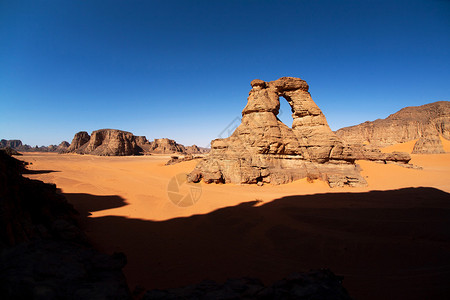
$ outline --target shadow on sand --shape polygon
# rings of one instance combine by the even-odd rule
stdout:
[[[339,193],[284,197],[261,206],[255,206],[256,201],[220,209],[207,214],[156,222],[113,216],[85,219],[89,236],[100,249],[106,252],[121,251],[127,254],[128,262],[125,271],[131,288],[139,284],[147,288],[165,288],[197,283],[204,279],[211,279],[221,282],[230,277],[252,276],[260,278],[268,284],[295,271],[306,271],[310,269],[329,268],[334,272],[345,277],[344,285],[352,296],[358,299],[450,299],[450,194],[433,188],[407,188],[398,190],[361,193]],[[98,196],[82,194],[65,194],[78,210],[86,212],[122,206],[126,203],[122,198],[115,196]]]
[[[23,174],[44,174],[56,172],[60,172],[62,171],[50,170],[35,170],[25,169],[25,171],[23,171]]]

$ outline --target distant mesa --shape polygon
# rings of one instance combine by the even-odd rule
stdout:
[[[375,147],[384,147],[413,140],[419,139],[414,147],[413,153],[445,153],[439,138],[441,136],[450,141],[450,101],[440,101],[420,106],[412,107],[406,107],[384,119],[378,119],[372,122],[368,121],[358,125],[343,128],[336,131],[336,135],[348,144],[369,144]]]
[[[10,148],[16,151],[27,152],[60,152],[65,151],[69,143],[65,141],[61,142],[60,145],[38,146],[33,147],[29,145],[25,144],[23,144],[21,140],[8,140],[2,139],[0,142],[0,149],[5,148]]]
[[[312,180],[317,179],[325,180],[331,187],[348,185],[353,186],[361,186],[366,185],[365,179],[361,176],[355,160],[360,159],[407,164],[410,159],[410,155],[402,152],[390,153],[382,153],[379,149],[369,148],[364,146],[352,147],[348,145],[330,129],[323,113],[311,98],[308,84],[302,79],[291,77],[284,77],[274,81],[268,82],[256,79],[251,82],[252,89],[249,94],[247,104],[243,110],[241,123],[229,138],[212,140],[210,154],[201,161],[188,177],[190,181],[197,182],[203,179],[206,183],[264,184],[262,183],[282,184],[306,177]],[[279,97],[285,98],[291,107],[293,120],[292,128],[288,127],[277,118],[280,107]]]
[[[168,138],[156,139],[150,143],[145,136],[135,136],[130,132],[114,129],[101,129],[92,132],[91,135],[84,131],[76,133],[71,143],[63,153],[87,154],[103,156],[125,156],[134,155],[157,154],[200,154],[205,153],[206,149],[195,146],[186,147]]]

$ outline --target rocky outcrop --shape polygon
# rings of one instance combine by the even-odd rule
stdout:
[[[412,153],[415,154],[436,154],[445,153],[442,142],[438,134],[429,134],[425,135],[418,139],[418,140],[415,144]]]
[[[208,280],[195,285],[165,290],[153,290],[149,291],[143,296],[142,300],[171,299],[271,299],[296,299],[300,300],[317,299],[340,300],[348,300],[352,299],[342,285],[342,281],[343,277],[337,276],[329,270],[324,269],[305,273],[294,273],[286,278],[276,282],[270,286],[265,286],[259,279],[247,278],[231,279],[222,284]]]
[[[125,278],[121,270],[126,261],[124,254],[117,254],[110,256],[98,252],[89,243],[83,231],[78,227],[75,217],[77,213],[64,197],[56,192],[56,185],[46,184],[40,181],[24,178],[21,174],[27,172],[25,164],[11,157],[0,151],[0,290],[0,299],[86,299],[90,298],[107,299],[129,299],[130,295]]]
[[[198,147],[198,146],[194,144],[194,145],[185,147],[187,155],[188,154],[204,154],[209,152],[209,150],[208,148]]]
[[[19,156],[23,155],[14,149],[10,147],[6,147],[4,148],[0,148],[0,152],[1,151],[10,156],[14,156],[12,155]]]
[[[9,148],[15,149],[19,148],[23,145],[21,140],[7,140],[4,139],[0,140],[0,148],[11,147]]]
[[[56,151],[60,153],[62,153],[66,151],[70,145],[67,141],[65,141],[61,142],[56,148]]]
[[[230,137],[211,141],[211,152],[196,168],[188,177],[190,181],[198,182],[201,178],[208,183],[216,182],[245,183],[267,183],[280,184],[307,177],[311,179],[324,179],[332,186],[348,185],[353,186],[366,185],[365,180],[361,176],[357,167],[354,163],[356,159],[384,160],[395,160],[406,164],[410,159],[409,154],[385,154],[362,147],[355,150],[346,144],[330,129],[322,112],[312,99],[306,82],[298,78],[284,77],[268,83],[261,80],[255,80],[251,82],[252,89],[249,94],[247,105],[243,110],[241,123]],[[291,106],[293,120],[292,129],[285,125],[277,117],[280,106],[279,97],[285,98]]]
[[[85,131],[81,131],[77,133],[76,133],[71,143],[67,149],[67,152],[75,152],[83,146],[88,143],[90,139],[90,135]]]
[[[173,140],[166,138],[162,138],[160,139],[156,139],[152,142],[150,147],[149,152],[159,154],[165,154],[182,153],[186,153],[186,149],[183,145],[179,144]]]
[[[91,136],[83,131],[76,134],[71,144],[67,149],[67,153],[87,154],[105,156],[115,156],[138,155],[142,154],[143,150],[138,145],[135,137],[132,133],[124,131],[112,129],[100,129],[92,132]]]
[[[450,139],[450,101],[441,101],[415,107],[406,107],[384,119],[379,119],[372,122],[367,122],[354,126],[342,128],[336,131],[336,135],[348,144],[368,144],[378,147],[382,147],[405,142],[417,139],[424,137],[441,135],[448,140]],[[432,137],[431,139],[437,140]]]
[[[0,147],[0,149],[9,147],[10,148],[17,151],[28,152],[61,152],[66,150],[66,148],[70,145],[65,141],[63,141],[59,146],[55,145],[43,146],[39,146],[31,147],[30,145],[24,144],[23,144],[21,140],[1,140]]]

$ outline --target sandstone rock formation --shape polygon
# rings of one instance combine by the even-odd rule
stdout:
[[[21,140],[1,140],[0,145],[0,149],[9,147],[10,148],[17,151],[28,152],[61,152],[66,150],[66,148],[70,145],[65,141],[64,141],[59,145],[39,146],[31,147],[30,145],[24,144],[23,144]]]
[[[68,147],[66,152],[78,153],[79,154],[88,154],[104,156],[114,156],[137,155],[142,154],[142,149],[138,144],[135,137],[132,133],[124,131],[112,129],[102,129],[91,132],[93,133],[89,137],[88,133],[83,131],[76,134],[70,146]]]
[[[0,151],[0,292],[0,299],[131,299],[122,268],[127,260],[123,254],[117,254],[110,256],[100,253],[90,245],[83,231],[78,227],[75,217],[77,213],[61,194],[57,194],[55,185],[42,183],[41,181],[28,179],[21,175],[26,172],[25,164]]]
[[[312,99],[308,91],[309,87],[305,81],[298,78],[284,77],[268,83],[261,80],[255,80],[251,82],[252,89],[249,94],[247,105],[242,112],[242,121],[230,137],[223,139],[216,139],[211,142],[211,152],[196,168],[189,176],[189,180],[196,182],[202,179],[208,183],[216,182],[245,183],[267,183],[280,184],[307,177],[311,179],[322,179],[327,181],[331,187],[347,185],[356,186],[367,184],[359,173],[358,167],[354,163],[356,159],[365,159],[386,161],[391,160],[406,163],[410,160],[409,155],[402,153],[386,154],[362,147],[355,150],[344,144],[338,136],[332,132],[327,123],[325,116]],[[285,98],[291,106],[293,120],[292,129],[285,125],[277,117],[280,106],[279,97]]]
[[[198,147],[198,146],[194,144],[195,145],[185,147],[187,155],[188,154],[202,154],[210,152],[208,148]]]
[[[163,138],[159,139],[155,139],[152,143],[151,141],[150,153],[165,154],[182,153],[186,153],[186,149],[183,145],[179,144],[173,140],[166,138]]]
[[[0,148],[11,147],[9,148],[15,149],[19,148],[23,145],[21,140],[7,140],[4,139],[0,140]]]
[[[67,141],[64,141],[62,142],[56,147],[56,151],[61,153],[66,151],[70,145]]]
[[[23,155],[14,149],[8,146],[9,147],[0,148],[0,152],[1,151],[5,153],[10,156],[19,156]]]
[[[450,138],[450,101],[441,101],[415,107],[406,107],[384,119],[378,119],[372,122],[367,122],[357,125],[340,129],[336,131],[336,135],[348,144],[369,144],[378,147],[383,147],[418,139],[424,136],[435,135],[440,135],[449,140]]]
[[[445,153],[442,142],[439,136],[439,135],[430,133],[432,134],[427,134],[418,139],[418,140],[415,144],[412,153],[415,154],[436,154]]]

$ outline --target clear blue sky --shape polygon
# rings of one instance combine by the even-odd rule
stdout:
[[[81,1],[0,0],[0,138],[19,139],[28,144],[48,145],[71,140],[76,132],[83,130],[90,132],[102,128],[116,128],[153,138],[168,137],[187,145],[194,144],[205,146],[239,115],[246,103],[251,80],[257,78],[268,81],[284,76],[300,77],[308,82],[313,99],[324,112],[332,129],[385,117],[403,107],[450,99],[450,1],[429,0],[305,1],[224,0],[186,1]],[[290,114],[284,100],[281,119],[290,125]]]

